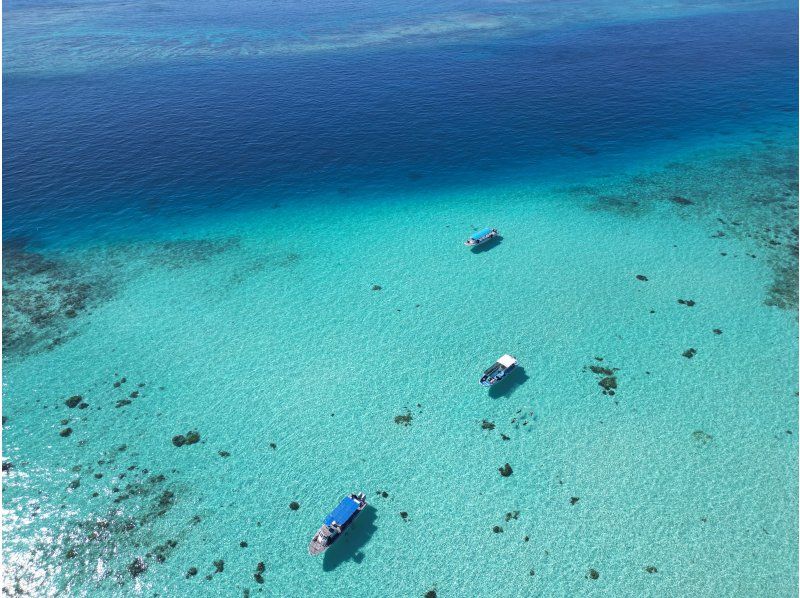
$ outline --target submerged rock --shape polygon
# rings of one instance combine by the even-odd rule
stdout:
[[[650,574],[653,574],[658,572],[657,568],[654,566],[648,566],[644,568],[645,571]]]
[[[677,302],[688,307],[691,307],[695,305],[695,301],[691,300],[678,299]]]
[[[73,430],[70,427],[62,429],[58,434],[62,437],[68,437],[72,434]]]
[[[505,465],[499,468],[499,473],[500,471],[501,476],[506,477],[512,476],[513,470],[509,463],[506,463]]]
[[[408,518],[408,513],[404,511],[402,511],[398,514],[400,514],[401,518],[405,520],[406,519]]]
[[[692,359],[697,353],[697,350],[693,348],[690,348],[685,351],[681,354],[686,358]]]
[[[640,281],[648,281],[648,279],[646,276],[639,274],[637,276],[636,274],[636,279]]]
[[[299,510],[300,506],[300,505],[298,502],[294,501],[292,501],[289,505],[290,510],[295,511]]]
[[[374,291],[378,291],[382,290],[382,287],[379,285],[375,284],[372,286],[372,290]]]
[[[224,560],[220,559],[214,561],[215,573],[222,573],[224,570]]]
[[[424,598],[437,598],[437,593],[435,589],[430,589],[425,593]]]
[[[187,571],[186,576],[187,578],[192,577],[197,575],[198,571],[199,570],[195,567],[190,567]]]
[[[587,577],[590,579],[595,580],[599,578],[599,572],[593,568],[588,570]]]
[[[492,422],[484,419],[482,422],[482,429],[487,430],[494,430],[496,425]]]
[[[712,332],[716,335],[720,335],[722,334],[722,330],[717,328],[714,328]]]
[[[573,505],[574,505],[580,500],[579,497],[571,497],[570,500],[570,504]]]
[[[495,525],[492,529],[493,533],[501,533],[503,532],[503,528],[501,526]]]
[[[176,447],[180,447],[184,445],[186,442],[186,438],[182,435],[177,435],[172,438],[172,442]]]

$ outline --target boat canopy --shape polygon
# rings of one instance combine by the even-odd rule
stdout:
[[[498,359],[497,363],[507,368],[516,363],[516,359],[512,356],[507,353]]]
[[[349,496],[346,496],[340,503],[324,520],[325,525],[330,525],[335,521],[337,524],[342,525],[347,522],[358,509],[359,503]]]
[[[494,230],[491,228],[486,228],[482,230],[477,232],[472,235],[471,235],[470,239],[475,240],[477,241],[491,233]]]

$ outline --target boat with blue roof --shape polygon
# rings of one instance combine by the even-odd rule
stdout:
[[[505,354],[498,359],[491,367],[484,372],[480,380],[480,384],[484,386],[489,387],[499,382],[512,371],[516,368],[518,363],[516,358],[509,354]]]
[[[499,237],[499,232],[494,228],[485,228],[470,236],[464,244],[473,247],[477,246]]]
[[[310,542],[308,549],[310,555],[314,556],[323,552],[339,539],[366,506],[365,493],[351,494],[343,498],[337,507],[326,516],[321,527]]]

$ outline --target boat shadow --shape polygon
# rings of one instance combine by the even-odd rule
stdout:
[[[323,571],[332,571],[344,562],[350,560],[358,564],[362,562],[365,556],[361,550],[369,541],[376,530],[377,509],[371,505],[367,505],[362,512],[346,531],[343,536],[325,551],[323,561]]]
[[[509,397],[530,378],[521,366],[517,366],[510,374],[500,382],[491,387],[488,393],[490,397],[494,398]]]
[[[503,236],[498,236],[487,242],[480,245],[475,246],[471,248],[471,252],[474,254],[484,253],[500,245],[503,240]]]

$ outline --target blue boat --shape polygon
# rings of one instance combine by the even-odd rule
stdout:
[[[313,556],[322,553],[336,541],[354,521],[367,504],[364,492],[357,494],[353,493],[345,497],[333,511],[325,517],[323,524],[311,541],[308,548],[309,554]]]
[[[485,371],[480,380],[480,384],[487,387],[492,386],[502,380],[503,378],[517,367],[517,362],[516,358],[509,354],[505,354],[498,359],[490,368]]]
[[[486,228],[473,234],[469,238],[464,244],[468,246],[476,246],[495,238],[499,237],[499,232],[493,228]]]

